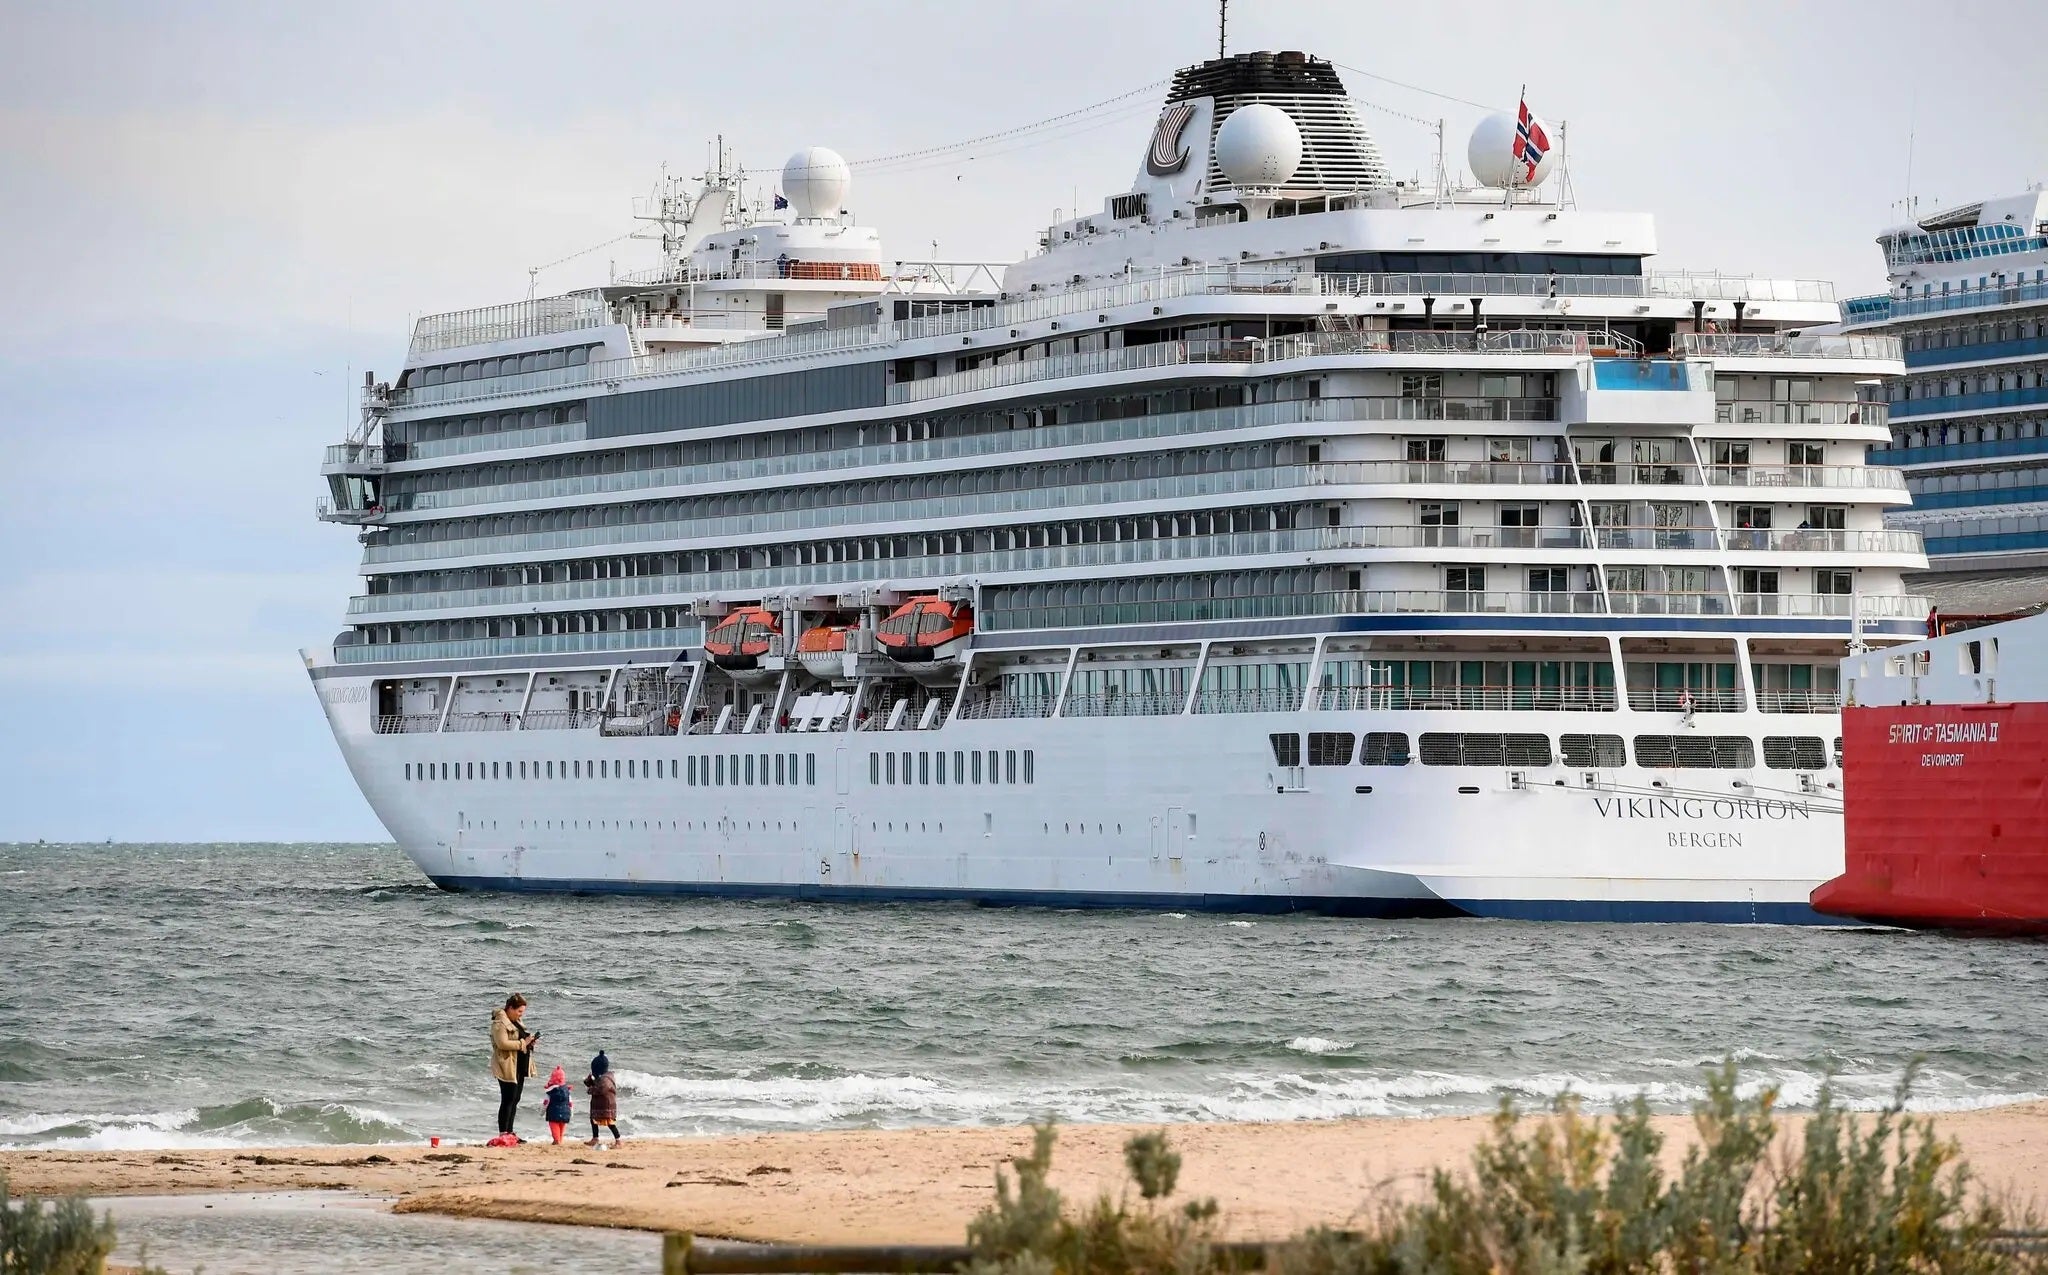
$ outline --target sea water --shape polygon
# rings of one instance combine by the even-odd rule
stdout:
[[[1641,1092],[1668,1110],[1701,1094],[1702,1069],[1729,1055],[1791,1107],[1812,1104],[1827,1077],[1855,1104],[1883,1103],[1912,1059],[1922,1060],[1914,1105],[1949,1110],[2048,1094],[2048,945],[1867,930],[1332,920],[1324,918],[441,893],[389,845],[39,846],[0,847],[0,1147],[125,1148],[481,1139],[493,1132],[496,1092],[489,1070],[489,1013],[514,989],[529,997],[539,1075],[558,1063],[578,1082],[598,1048],[611,1052],[628,1135],[1014,1122],[1051,1114],[1065,1121],[1264,1120],[1481,1111],[1508,1094],[1528,1106],[1569,1088],[1601,1104]],[[530,1086],[521,1131],[541,1132],[537,1083]]]

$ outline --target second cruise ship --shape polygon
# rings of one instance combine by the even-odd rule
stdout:
[[[1471,138],[1471,183],[1396,181],[1330,63],[1298,53],[1246,53],[1179,72],[1126,191],[1045,230],[1037,251],[984,283],[896,262],[843,211],[848,167],[820,147],[792,156],[774,208],[719,171],[664,205],[665,264],[645,275],[568,295],[422,319],[398,375],[366,385],[361,428],[327,453],[325,518],[361,528],[363,586],[336,641],[305,659],[351,773],[406,854],[442,886],[1568,919],[1811,921],[1808,892],[1842,870],[1837,666],[1851,649],[1920,634],[1927,609],[1900,582],[1926,563],[1919,534],[1883,524],[1909,498],[1900,472],[1864,463],[1891,435],[1874,383],[1903,369],[1892,337],[1805,334],[1840,317],[1827,284],[1657,270],[1648,216],[1583,210],[1559,193],[1557,139],[1527,110],[1488,119]]]

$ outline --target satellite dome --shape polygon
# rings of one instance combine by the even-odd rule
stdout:
[[[1299,129],[1286,111],[1267,103],[1251,103],[1232,112],[1218,130],[1215,141],[1215,154],[1218,166],[1233,185],[1240,188],[1282,186],[1294,176],[1303,155],[1303,143]]]
[[[1517,127],[1516,118],[1504,113],[1496,113],[1483,119],[1472,133],[1468,146],[1468,162],[1475,180],[1484,186],[1497,188],[1538,186],[1545,180],[1555,165],[1556,152],[1541,121],[1532,115],[1532,124],[1545,141],[1544,153],[1537,162],[1532,177],[1526,164],[1514,156]]]
[[[850,183],[850,171],[845,159],[828,148],[813,146],[797,152],[786,161],[782,174],[783,192],[797,218],[831,217],[840,210]]]

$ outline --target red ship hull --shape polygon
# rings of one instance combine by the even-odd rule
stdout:
[[[2048,932],[2048,741],[2048,703],[1855,707],[1844,709],[1845,873],[1817,888],[1810,901],[1822,913],[1893,925],[2035,934]]]

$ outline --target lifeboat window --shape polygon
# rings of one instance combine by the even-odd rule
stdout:
[[[1000,777],[998,764],[999,754],[996,750],[987,750],[987,779],[990,784],[1000,783]]]
[[[1035,750],[1023,750],[1023,778],[1026,785],[1035,783]]]
[[[1406,732],[1367,732],[1364,737],[1359,757],[1360,764],[1378,766],[1406,766],[1411,762],[1410,740]]]
[[[872,753],[869,756],[870,767],[869,782],[873,785],[880,785],[880,754]]]
[[[966,773],[964,753],[956,750],[952,755],[952,765],[953,781],[956,785],[966,783]]]
[[[884,768],[887,783],[893,786],[896,782],[896,755],[893,751],[884,755]]]
[[[403,776],[405,780],[409,781],[413,779],[413,768],[411,763],[404,763]]]
[[[983,775],[982,771],[983,755],[980,750],[976,750],[971,754],[972,764],[972,782],[977,785],[983,782]]]
[[[1710,769],[1745,769],[1755,766],[1754,743],[1745,736],[1683,736],[1639,735],[1634,742],[1637,765],[1647,767]]]
[[[713,774],[714,786],[723,786],[725,782],[725,763],[726,759],[724,755],[715,755],[713,759]]]
[[[1283,767],[1294,767],[1301,765],[1301,740],[1299,734],[1285,733],[1276,733],[1269,736],[1276,765]]]
[[[554,762],[550,760],[543,763],[546,778],[550,779],[554,778]]]
[[[1603,734],[1565,734],[1560,737],[1561,752],[1566,765],[1574,767],[1618,767],[1627,765],[1626,751],[1623,739],[1619,736]]]
[[[786,784],[786,755],[776,754],[774,768],[775,773],[774,782],[779,786]]]
[[[816,754],[808,754],[806,758],[806,784],[816,786]]]
[[[685,774],[687,784],[694,786],[697,782],[697,759],[693,756],[685,759]]]
[[[934,779],[937,785],[943,786],[948,782],[947,775],[948,767],[946,753],[942,751],[934,754]]]
[[[1005,782],[1015,784],[1018,780],[1018,755],[1015,749],[1006,751]]]
[[[756,760],[754,755],[746,755],[744,761],[744,782],[750,786],[756,783]]]
[[[1349,732],[1311,732],[1308,737],[1308,761],[1311,766],[1345,766],[1350,765],[1355,744],[1355,735]]]
[[[1796,770],[1819,770],[1827,767],[1827,747],[1820,737],[1764,737],[1763,750],[1766,766],[1773,769]]]

